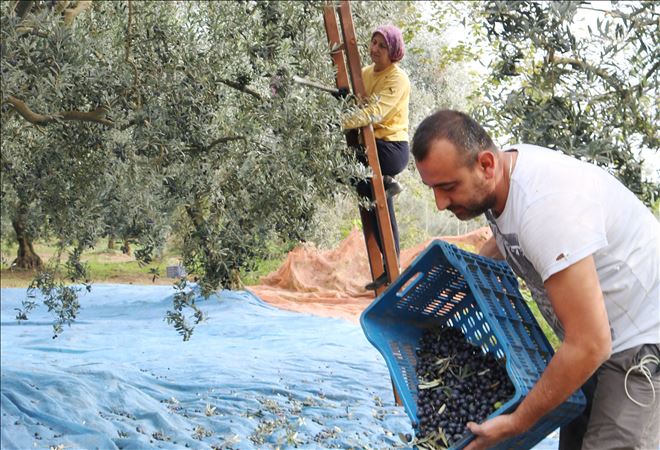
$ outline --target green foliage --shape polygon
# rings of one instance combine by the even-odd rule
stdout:
[[[246,286],[257,285],[262,277],[265,276],[278,269],[283,262],[284,256],[274,257],[257,261],[251,270],[242,272],[240,276],[241,282]]]
[[[349,187],[339,182],[360,173],[360,168],[342,155],[345,145],[338,124],[343,105],[327,94],[311,93],[292,83],[293,74],[333,84],[333,72],[322,22],[321,2],[115,2],[95,2],[68,24],[50,2],[34,2],[29,10],[20,13],[15,2],[2,2],[2,126],[2,195],[3,225],[20,218],[29,240],[55,238],[62,249],[73,246],[83,252],[104,235],[138,246],[134,254],[147,264],[170,232],[177,232],[186,269],[197,276],[204,297],[221,286],[229,286],[236,273],[254,267],[254,262],[265,257],[267,239],[304,240],[311,232],[312,219],[319,206]],[[373,27],[401,8],[402,4],[352,2],[359,42],[366,42]],[[168,317],[172,323],[181,323],[179,313],[190,303],[182,300]],[[179,330],[188,339],[192,329],[182,326]]]
[[[205,317],[203,311],[198,308],[195,302],[198,292],[189,286],[187,279],[183,277],[174,285],[176,292],[173,298],[173,309],[166,312],[166,321],[173,326],[182,337],[184,341],[189,340],[194,330],[194,326],[203,321]],[[191,310],[190,316],[186,316],[185,309]],[[191,320],[194,324],[189,324]]]
[[[476,7],[494,52],[490,67],[492,89],[485,91],[483,106],[478,112],[480,117],[503,136],[512,136],[515,141],[533,143],[557,149],[608,168],[649,206],[660,193],[657,181],[645,179],[642,174],[643,150],[656,154],[660,146],[657,105],[660,52],[658,26],[660,11],[655,2],[615,2],[608,11],[606,4],[573,2],[490,1],[479,3]],[[594,27],[580,31],[576,19],[587,14],[598,17]]]
[[[555,350],[559,347],[560,343],[559,339],[555,333],[542,315],[536,302],[532,299],[530,291],[524,286],[524,282],[520,279],[521,284],[520,291],[522,295],[546,337]]]
[[[476,88],[468,73],[467,61],[478,56],[464,44],[450,45],[446,38],[447,29],[444,22],[435,20],[430,23],[423,17],[413,17],[412,22],[405,24],[407,53],[401,64],[406,71],[411,81],[410,112],[410,118],[411,132],[414,132],[416,125],[435,110],[444,108],[459,109],[467,109],[472,93]],[[438,7],[443,7],[448,4],[441,3]]]
[[[55,316],[55,320],[53,324],[53,339],[63,332],[63,325],[66,324],[70,326],[77,316],[80,306],[78,293],[82,290],[82,287],[74,286],[67,286],[55,276],[52,270],[47,269],[39,272],[27,290],[27,298],[23,303],[23,309],[18,311],[17,316],[17,320],[28,320],[27,314],[36,306],[35,300],[38,291],[43,297],[43,302],[47,307],[49,312],[52,312]],[[68,265],[69,271],[68,275],[76,282],[76,276],[82,268],[82,266],[77,267]],[[91,290],[91,285],[85,284],[87,291]]]

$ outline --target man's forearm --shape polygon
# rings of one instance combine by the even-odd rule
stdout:
[[[609,356],[611,351],[611,337],[607,313],[593,258],[589,256],[554,274],[545,281],[545,287],[555,313],[564,330],[564,340],[537,383],[513,414],[515,420],[526,430],[544,415],[560,404],[582,385]]]
[[[550,362],[539,380],[513,414],[520,427],[519,433],[526,431],[533,426],[536,422],[563,402],[575,391],[582,386],[597,369],[609,357],[609,349],[604,349],[597,346],[574,345],[569,343],[561,346]]]

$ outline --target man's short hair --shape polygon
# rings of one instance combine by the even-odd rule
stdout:
[[[427,157],[431,144],[435,141],[445,139],[454,144],[464,157],[466,165],[470,166],[475,163],[480,152],[486,150],[498,150],[491,138],[481,125],[466,114],[456,110],[439,110],[423,120],[417,128],[413,138],[412,151],[416,161],[422,161]]]

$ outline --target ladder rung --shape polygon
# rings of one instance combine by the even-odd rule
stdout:
[[[331,55],[334,54],[342,52],[345,50],[345,45],[342,43],[337,43],[331,47],[330,51]]]

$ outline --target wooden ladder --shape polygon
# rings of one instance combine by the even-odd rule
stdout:
[[[376,232],[380,232],[381,243],[387,268],[388,285],[399,276],[399,267],[386,197],[372,124],[361,128],[364,145],[366,146],[367,160],[373,172],[371,183],[372,192],[376,205],[377,224],[374,224],[367,210],[360,206],[360,213],[373,281],[384,272],[381,253],[376,240]],[[336,84],[339,92],[353,92],[360,102],[366,100],[366,91],[362,77],[362,70],[350,5],[348,0],[342,0],[337,8],[332,2],[323,7],[324,22],[333,62],[336,69]],[[354,147],[360,144],[350,132],[347,136],[347,144]],[[403,404],[393,383],[391,384],[396,405]],[[380,294],[387,286],[376,288],[376,295]],[[337,19],[338,17],[342,33],[340,37]]]
[[[375,233],[379,232],[387,271],[388,284],[394,281],[399,275],[399,267],[383,181],[372,124],[360,129],[366,150],[368,163],[374,174],[370,182],[375,203],[377,224],[373,223],[367,210],[360,206],[360,213],[373,281],[384,273],[383,260],[377,242]],[[366,100],[366,91],[362,77],[362,71],[349,0],[342,0],[337,7],[333,2],[329,2],[323,9],[325,27],[329,43],[331,56],[336,70],[336,83],[339,91],[352,92],[361,102]],[[357,139],[349,133],[347,137],[348,146],[357,146]],[[383,286],[375,290],[378,296],[387,286]],[[341,36],[338,25],[337,17],[341,26]]]

